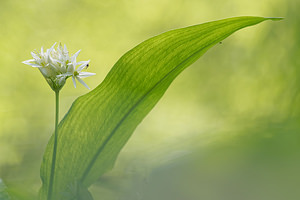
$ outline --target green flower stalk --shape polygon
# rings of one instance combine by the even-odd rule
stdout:
[[[83,78],[95,75],[95,73],[86,72],[82,72],[82,70],[88,68],[90,60],[77,62],[76,60],[81,50],[78,51],[70,57],[66,45],[63,46],[59,44],[56,50],[55,48],[56,42],[52,47],[44,52],[43,47],[42,47],[40,52],[37,51],[31,52],[33,59],[23,61],[23,63],[39,69],[42,74],[51,88],[55,93],[55,125],[54,142],[52,158],[51,171],[49,182],[49,189],[47,197],[48,200],[52,200],[53,187],[55,170],[56,155],[57,149],[58,129],[59,107],[59,93],[62,88],[66,82],[67,79],[71,77],[75,88],[76,88],[76,80],[86,87],[86,88],[90,89],[87,85],[82,79]]]

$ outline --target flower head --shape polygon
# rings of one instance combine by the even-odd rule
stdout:
[[[54,91],[59,91],[64,85],[66,81],[69,77],[72,77],[73,83],[76,89],[76,83],[75,79],[85,86],[88,90],[90,88],[85,84],[81,78],[83,78],[94,75],[96,73],[84,72],[81,71],[89,66],[89,61],[83,61],[77,62],[76,59],[80,51],[80,50],[74,54],[70,57],[66,45],[63,46],[59,44],[56,50],[55,48],[56,42],[52,47],[44,52],[43,47],[42,47],[40,52],[37,51],[31,52],[33,59],[23,61],[23,63],[38,68],[50,86]],[[76,69],[77,64],[80,66]]]

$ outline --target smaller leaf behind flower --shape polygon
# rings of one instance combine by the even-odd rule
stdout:
[[[269,19],[274,20],[278,18],[246,17],[236,17],[202,24],[170,31],[149,39],[134,48],[121,57],[111,70],[103,82],[96,88],[87,94],[80,97],[74,102],[71,108],[59,125],[58,135],[57,163],[54,178],[53,199],[63,200],[63,194],[69,190],[70,184],[75,182],[86,188],[98,179],[101,175],[112,167],[119,153],[137,126],[156,104],[172,82],[183,70],[194,62],[210,48],[236,31],[245,27],[254,25]],[[53,136],[46,149],[41,168],[41,176],[43,183],[40,193],[40,199],[46,199],[48,191],[52,157],[53,141]]]
[[[1,178],[0,180],[0,200],[11,200],[11,197],[10,199],[9,195],[7,191],[7,188]]]

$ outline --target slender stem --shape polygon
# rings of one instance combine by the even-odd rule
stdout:
[[[54,142],[53,150],[52,161],[51,170],[49,184],[48,196],[47,200],[52,200],[53,186],[54,181],[55,167],[56,159],[57,145],[58,131],[58,127],[59,109],[59,91],[55,91],[55,98],[56,104],[55,109],[56,113],[55,118],[55,125]]]

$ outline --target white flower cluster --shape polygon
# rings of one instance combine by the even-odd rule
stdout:
[[[67,78],[72,77],[73,83],[76,89],[76,83],[75,79],[85,86],[88,90],[89,88],[86,84],[81,78],[89,77],[90,76],[95,75],[95,73],[85,72],[81,71],[89,66],[89,61],[83,61],[77,62],[76,59],[80,51],[80,50],[74,54],[70,57],[66,45],[62,46],[60,43],[55,51],[56,42],[52,47],[44,52],[43,47],[42,47],[40,52],[34,51],[36,52],[31,52],[33,59],[23,61],[23,63],[29,65],[33,67],[37,67],[43,75],[50,86],[54,91],[59,91],[63,87],[65,83]],[[76,69],[77,64],[80,66]]]

